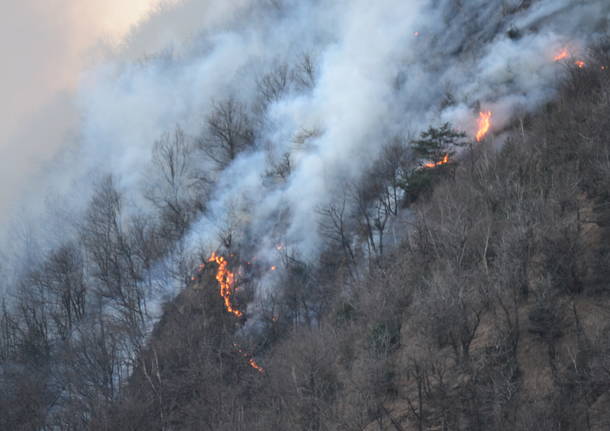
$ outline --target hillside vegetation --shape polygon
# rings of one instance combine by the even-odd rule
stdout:
[[[313,269],[293,264],[285,291],[270,308],[256,335],[244,338],[216,295],[212,273],[169,305],[123,400],[112,408],[114,420],[130,429],[307,430],[603,430],[610,426],[610,254],[610,207],[610,74],[603,67],[609,59],[597,57],[586,69],[572,68],[557,99],[536,116],[524,118],[509,132],[510,138],[498,150],[490,140],[463,152],[459,161],[435,173],[433,192],[418,198],[405,225],[405,240],[389,254],[373,259],[363,278],[352,277],[348,257],[338,241],[328,252],[334,264]],[[258,372],[245,361],[238,344],[256,352],[266,372]],[[315,309],[315,318],[304,319]]]
[[[165,304],[161,318],[147,337],[142,274],[184,233],[205,199],[205,180],[184,192],[177,174],[167,194],[153,187],[149,198],[159,206],[159,220],[152,221],[134,217],[126,225],[120,221],[121,198],[110,178],[101,184],[80,231],[84,252],[74,246],[61,248],[28,275],[14,307],[5,306],[0,321],[0,429],[184,430],[246,431],[265,430],[607,430],[610,423],[610,57],[597,52],[583,68],[569,67],[558,97],[536,115],[520,118],[504,137],[461,146],[449,163],[424,168],[406,144],[391,142],[361,184],[346,185],[344,196],[327,208],[321,208],[326,245],[319,262],[307,262],[287,253],[283,256],[280,287],[262,301],[256,294],[262,268],[243,269],[238,275],[236,304],[246,315],[229,314],[218,292],[217,263],[201,257],[206,266],[193,276],[188,261],[179,277],[187,281],[179,296]],[[220,131],[227,111],[240,118],[241,107],[227,101],[210,120],[212,144],[206,146],[221,166],[250,144],[253,133],[240,121],[235,140],[224,140]],[[159,144],[157,156],[162,170],[170,152],[177,165],[190,151],[179,132]],[[230,268],[246,267],[246,251],[233,244],[229,234],[224,242]],[[280,181],[287,163],[269,173],[270,181]]]

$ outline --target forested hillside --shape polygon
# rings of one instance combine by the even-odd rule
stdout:
[[[65,160],[75,161],[74,185],[66,186],[69,198],[58,198],[36,227],[4,250],[0,273],[0,430],[161,430],[259,431],[605,430],[610,428],[610,51],[605,2],[554,5],[545,0],[481,2],[478,12],[462,7],[461,2],[442,0],[432,12],[427,1],[389,15],[380,7],[371,19],[366,1],[328,11],[315,0],[300,8],[287,1],[255,2],[253,7],[235,14],[187,54],[167,53],[100,73],[83,118],[83,142]],[[418,31],[381,31],[373,38],[356,25],[364,21],[370,30],[389,22],[412,23],[411,13],[429,18]],[[262,51],[260,41],[272,41],[276,27],[284,31],[291,42]],[[560,30],[576,32],[579,23],[590,23],[579,42],[568,42]],[[196,79],[204,80],[202,104],[190,93]],[[328,17],[345,19],[331,32]],[[316,17],[311,34],[304,18]],[[92,160],[100,164],[99,171],[87,170]],[[354,49],[370,39],[369,50]]]
[[[289,260],[285,288],[267,307],[255,331],[224,310],[214,277],[216,267],[204,270],[194,285],[169,304],[131,380],[127,394],[107,412],[114,427],[132,429],[289,430],[604,430],[610,426],[610,293],[609,289],[610,181],[610,76],[605,67],[610,58],[599,54],[586,69],[571,68],[557,100],[510,129],[508,140],[498,149],[490,139],[463,152],[460,158],[428,171],[434,179],[429,191],[409,205],[409,216],[401,228],[402,242],[388,255],[370,258],[365,269],[342,244],[340,237],[358,235],[360,226],[342,228],[334,222],[335,235],[330,235],[327,252],[317,268],[309,268]],[[252,353],[264,371],[251,366]],[[335,209],[328,209],[329,219],[334,220]]]
[[[38,429],[45,424],[63,429],[117,429],[302,430],[359,429],[535,430],[539,429],[602,430],[610,426],[609,257],[610,119],[610,58],[599,52],[586,68],[570,67],[559,98],[509,129],[506,142],[495,146],[493,137],[468,148],[446,164],[415,170],[411,175],[431,177],[415,196],[400,203],[408,208],[399,225],[400,243],[390,252],[377,254],[353,251],[345,239],[369,235],[364,213],[343,213],[341,206],[325,208],[326,251],[314,267],[283,254],[282,290],[261,305],[255,324],[239,311],[262,269],[224,248],[228,261],[212,260],[193,273],[189,287],[164,306],[163,315],[150,338],[143,343],[128,375],[119,376],[120,348],[126,334],[139,328],[141,304],[136,292],[124,293],[121,288],[146,262],[147,250],[155,249],[150,240],[165,234],[134,223],[127,238],[113,222],[120,200],[110,181],[101,184],[83,231],[85,245],[95,257],[102,295],[112,297],[124,326],[108,324],[105,319],[82,321],[85,302],[82,259],[75,250],[67,247],[50,256],[45,267],[33,270],[24,287],[19,309],[2,315],[3,392],[1,401],[2,429]],[[381,205],[401,166],[394,146],[352,197],[367,205]],[[218,287],[229,280],[237,286],[230,313]],[[179,232],[181,220],[168,204],[167,225]]]

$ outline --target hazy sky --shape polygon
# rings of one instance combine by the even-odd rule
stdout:
[[[71,96],[77,85],[81,71],[100,57],[104,46],[116,44],[127,33],[131,26],[141,20],[161,0],[20,0],[3,2],[0,18],[0,51],[3,57],[0,73],[0,186],[0,215],[9,206],[27,177],[36,171],[42,161],[54,154],[64,140],[69,127],[77,117]]]

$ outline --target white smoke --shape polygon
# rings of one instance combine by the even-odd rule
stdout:
[[[317,209],[331,201],[340,183],[357,181],[389,139],[416,134],[430,125],[447,121],[473,135],[481,108],[494,111],[494,130],[501,130],[517,115],[532,111],[550,99],[564,69],[552,57],[566,45],[577,55],[584,55],[583,47],[608,34],[610,6],[606,0],[577,1],[461,0],[337,0],[333,2],[285,0],[240,0],[235,2],[192,0],[166,6],[134,30],[114,59],[88,73],[79,92],[80,131],[78,145],[69,158],[72,169],[53,169],[48,176],[50,184],[61,184],[72,200],[86,201],[88,177],[110,173],[118,177],[124,189],[136,195],[149,170],[152,145],[162,134],[180,125],[189,136],[198,136],[213,103],[230,95],[251,107],[257,99],[257,81],[282,63],[292,67],[309,54],[315,63],[315,82],[312,89],[292,86],[261,113],[255,150],[242,154],[220,175],[206,213],[193,226],[187,241],[191,248],[215,246],[217,232],[231,225],[256,236],[260,255],[268,255],[278,240],[307,259],[315,259],[319,249]],[[290,153],[292,173],[285,183],[270,187],[262,181],[269,159]],[[305,144],[294,145],[303,131],[315,131]],[[134,56],[147,56],[134,62]]]

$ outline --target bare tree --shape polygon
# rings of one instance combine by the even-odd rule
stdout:
[[[15,356],[18,340],[18,326],[15,317],[9,310],[6,303],[6,299],[2,297],[2,305],[0,319],[0,363],[7,360]]]
[[[288,88],[289,82],[289,70],[288,66],[284,64],[280,64],[257,81],[257,85],[260,96],[262,100],[262,105],[265,106],[279,99]]]
[[[291,157],[289,153],[284,153],[277,161],[270,158],[269,163],[270,167],[265,173],[266,178],[280,182],[286,182],[290,176],[292,172],[292,166]]]
[[[48,290],[53,304],[51,315],[60,337],[65,340],[71,336],[74,326],[85,317],[87,293],[84,271],[84,263],[78,249],[72,244],[66,244],[52,253],[43,267],[43,278],[44,288]]]
[[[320,224],[320,230],[326,238],[339,245],[346,259],[350,266],[356,263],[356,256],[353,247],[354,238],[353,237],[353,230],[349,220],[348,214],[347,201],[345,196],[337,203],[333,203],[322,209],[319,212],[322,217]]]
[[[95,194],[92,199],[83,224],[81,228],[81,236],[88,259],[92,266],[92,275],[96,282],[95,286],[96,294],[104,298],[118,310],[132,329],[137,332],[145,322],[145,293],[140,283],[142,270],[142,263],[134,251],[134,244],[126,227],[125,217],[123,213],[123,198],[115,186],[113,178],[108,177],[99,184]]]
[[[316,77],[316,73],[314,60],[311,54],[306,53],[302,55],[300,62],[297,65],[292,72],[292,78],[295,82],[298,88],[302,90],[311,90],[315,85]]]
[[[246,150],[254,144],[254,132],[252,128],[251,120],[247,114],[245,106],[234,98],[231,97],[221,102],[214,103],[212,112],[208,117],[206,121],[206,126],[200,141],[200,146],[207,155],[216,165],[218,170],[222,170],[234,160],[240,152]]]
[[[162,234],[170,239],[174,240],[182,236],[196,213],[202,210],[205,199],[205,190],[207,181],[202,172],[196,170],[197,155],[194,147],[181,129],[177,128],[172,134],[165,134],[155,143],[152,160],[154,169],[151,173],[145,192],[146,198],[160,211],[161,219],[160,223]]]

